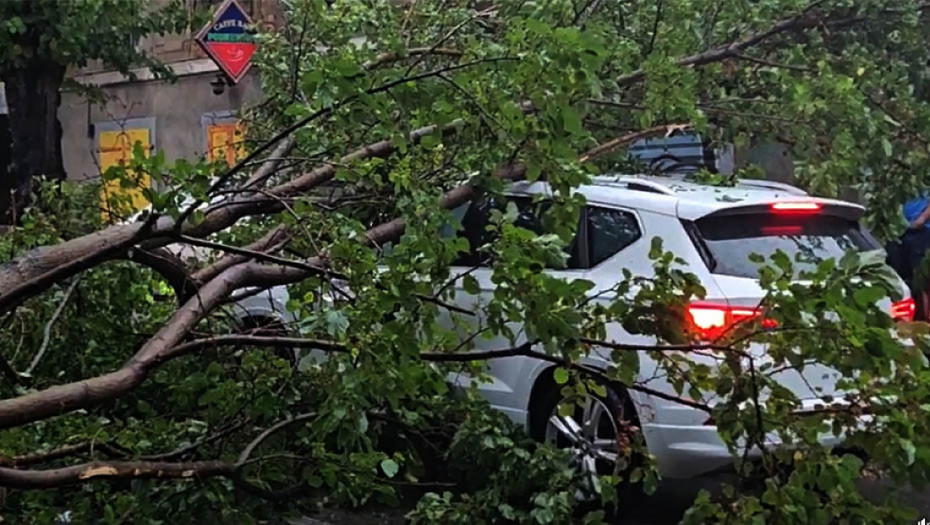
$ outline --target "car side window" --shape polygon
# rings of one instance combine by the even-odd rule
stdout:
[[[642,236],[642,232],[635,216],[631,213],[619,210],[596,207],[589,207],[587,213],[587,234],[589,267],[593,267],[614,255],[634,242]]]
[[[518,210],[518,214],[514,224],[540,235],[547,233],[543,224],[542,216],[551,203],[545,202],[533,202],[532,198],[518,197],[511,197],[504,199],[485,197],[466,205],[467,209],[454,211],[452,216],[461,217],[462,229],[458,232],[459,236],[465,237],[469,244],[471,250],[461,254],[454,264],[461,266],[473,266],[484,265],[487,261],[481,260],[488,257],[479,251],[480,247],[492,241],[493,233],[488,231],[491,209],[505,210],[507,202],[514,202]],[[577,234],[566,248],[568,256],[566,269],[581,269],[580,247]]]

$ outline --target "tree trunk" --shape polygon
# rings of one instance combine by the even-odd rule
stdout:
[[[2,82],[0,82],[0,180],[5,180],[11,176],[9,171],[12,163],[11,145],[11,141],[8,112],[8,106],[5,95],[5,89]],[[2,210],[6,210],[6,206],[0,201],[0,215],[2,215]]]
[[[65,67],[54,62],[33,60],[24,68],[11,68],[0,71],[0,78],[5,84],[7,102],[9,107],[9,124],[12,141],[12,161],[7,176],[0,178],[0,209],[3,215],[3,222],[14,220],[21,212],[29,195],[34,177],[43,176],[53,180],[63,180],[65,176],[61,152],[62,129],[56,113],[60,104],[60,88],[64,77]]]

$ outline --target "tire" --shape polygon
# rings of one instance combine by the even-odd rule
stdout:
[[[594,477],[598,475],[621,475],[643,465],[643,456],[636,451],[642,442],[635,408],[629,396],[619,387],[608,386],[604,398],[589,393],[567,418],[558,414],[558,407],[562,401],[577,402],[563,397],[560,386],[549,380],[531,409],[530,432],[533,438],[541,442],[551,443],[560,448],[572,448],[572,462],[591,479],[589,494],[585,497],[580,495],[579,499],[591,499],[597,496],[593,492]]]

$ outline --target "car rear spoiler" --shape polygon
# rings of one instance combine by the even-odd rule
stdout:
[[[749,204],[736,205],[720,209],[703,216],[706,217],[735,216],[743,215],[772,214],[791,216],[811,216],[826,215],[844,218],[853,221],[858,221],[864,213],[864,208],[858,205],[850,203],[825,199],[808,198],[806,199],[779,199],[763,202],[757,202]]]

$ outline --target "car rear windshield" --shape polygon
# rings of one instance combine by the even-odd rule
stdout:
[[[840,259],[847,251],[863,252],[877,249],[878,245],[871,236],[860,228],[857,222],[835,216],[821,215],[803,215],[753,214],[749,215],[730,215],[706,217],[697,221],[696,226],[697,233],[695,241],[703,253],[712,272],[718,274],[754,278],[758,277],[759,265],[749,260],[750,254],[758,253],[767,259],[780,250],[788,255],[794,263],[796,272],[812,271],[820,261],[830,258]]]

